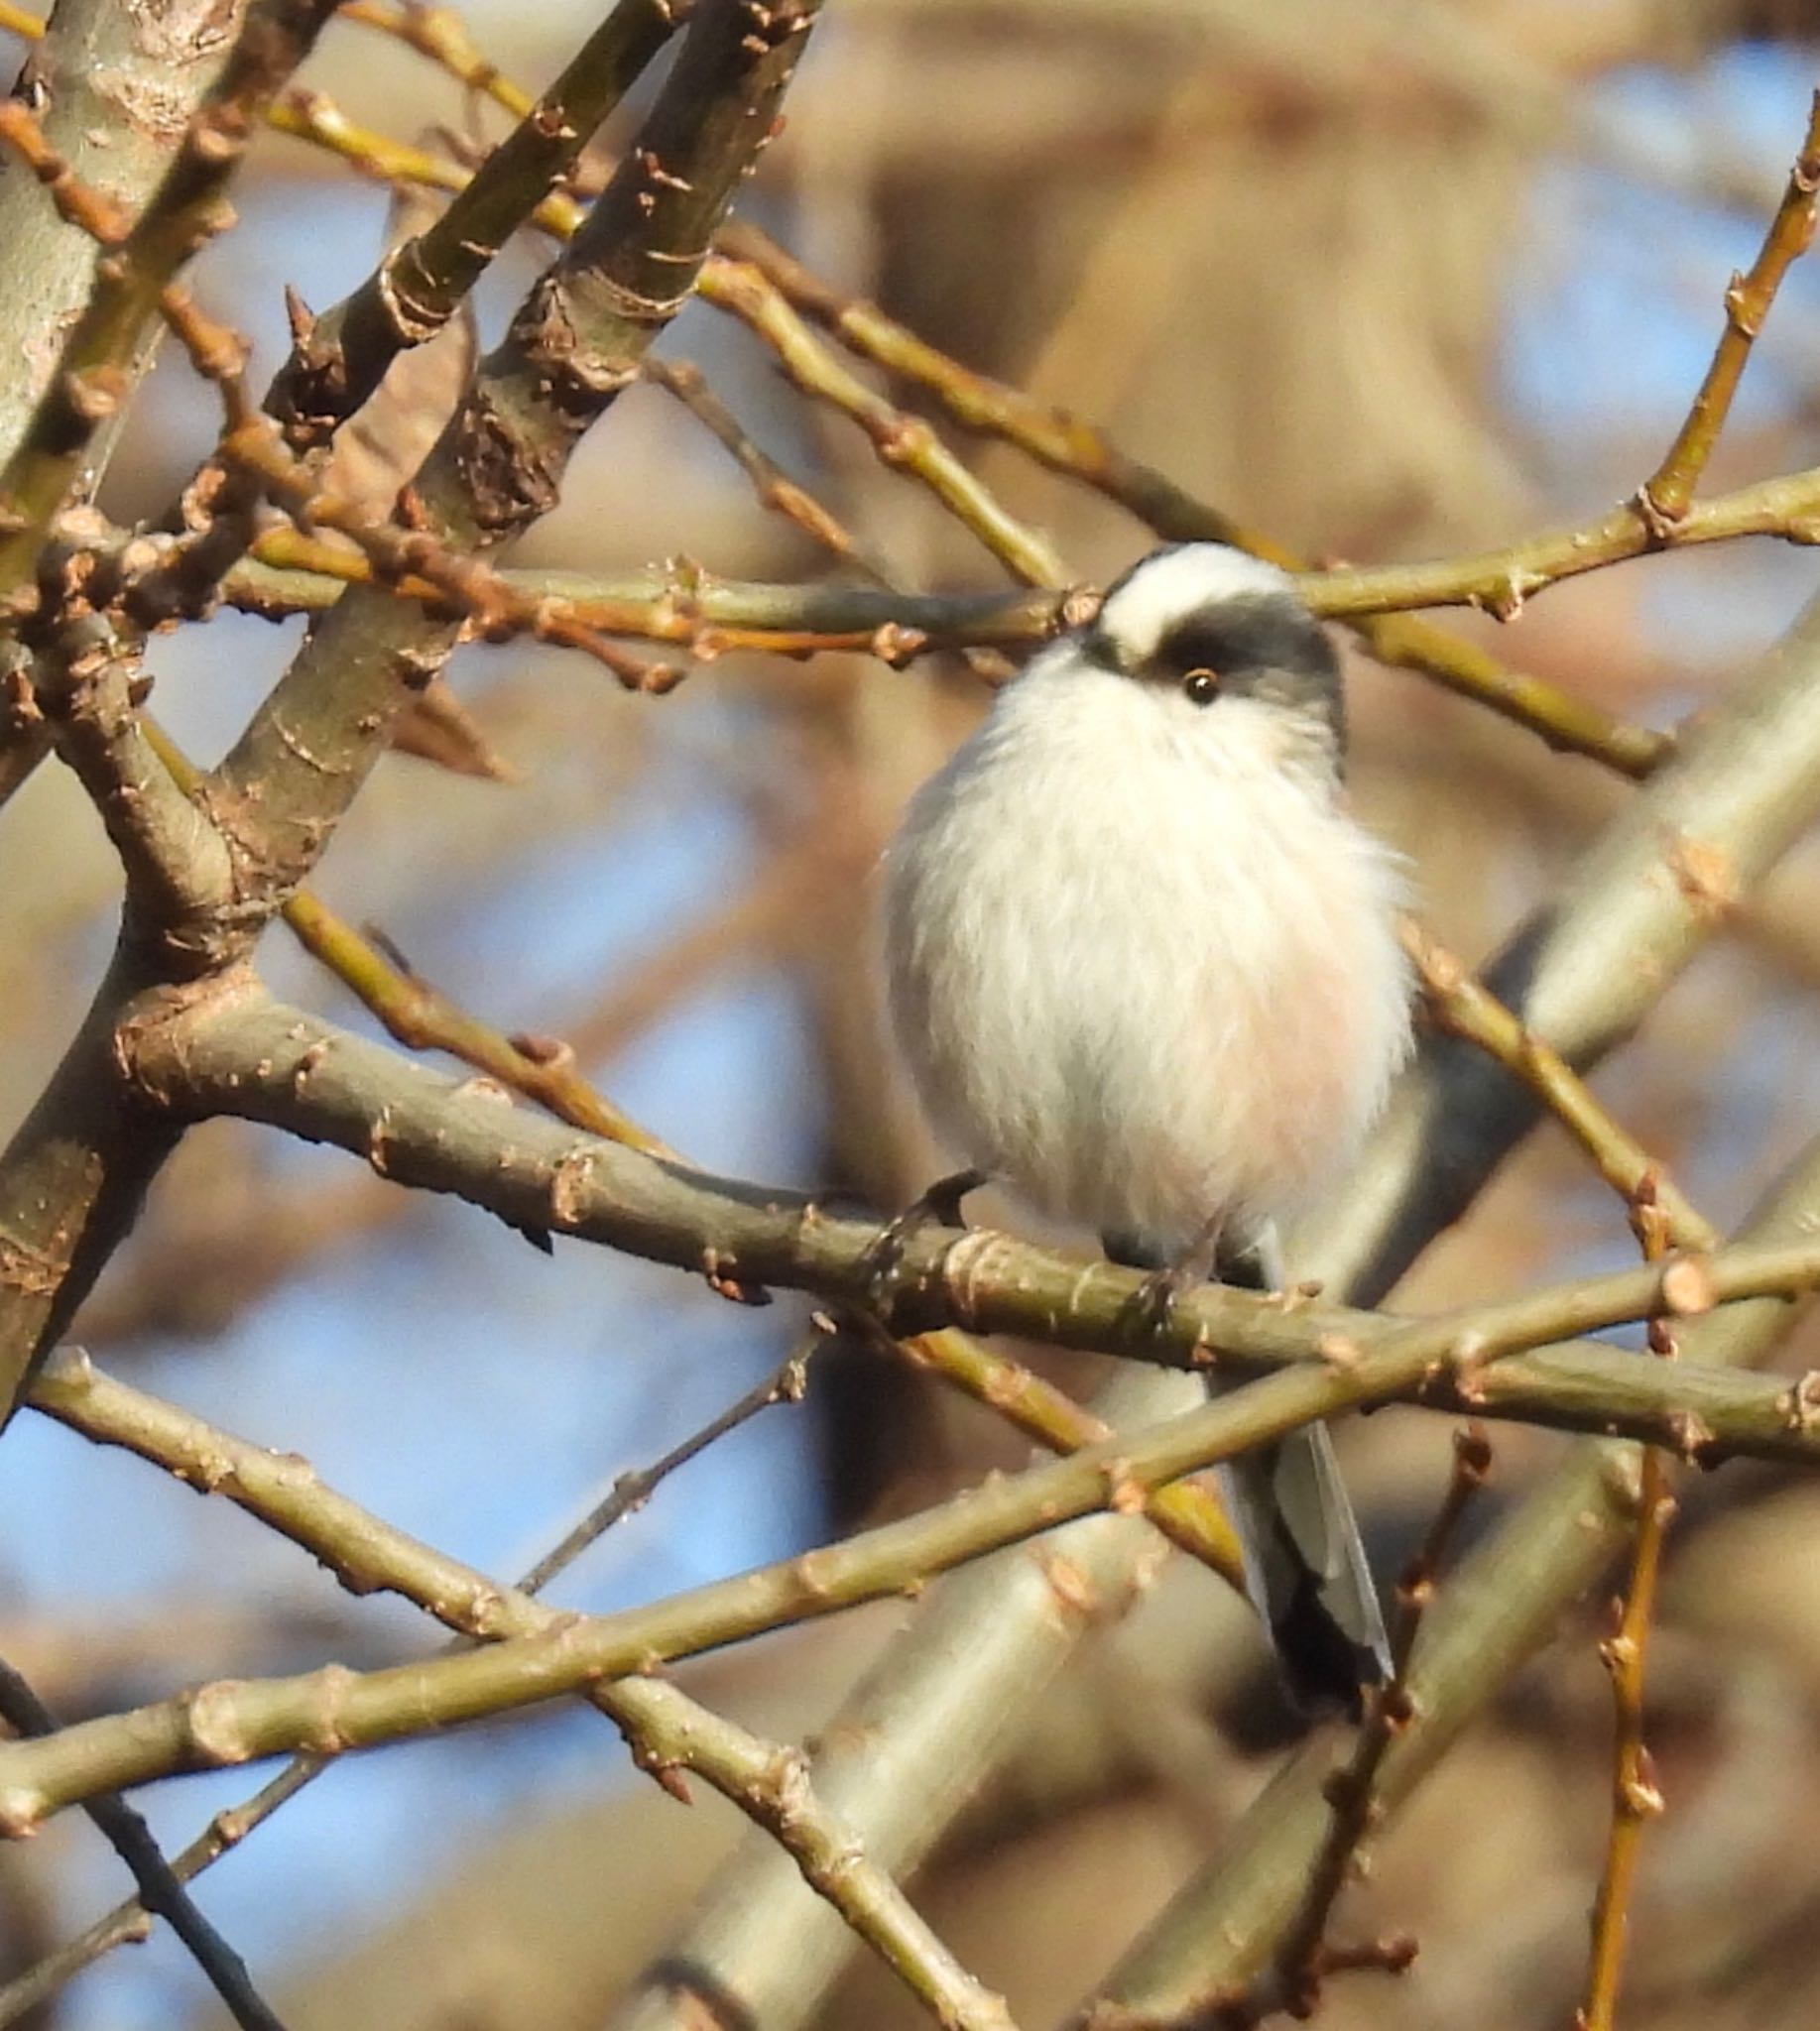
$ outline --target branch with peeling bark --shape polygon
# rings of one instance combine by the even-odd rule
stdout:
[[[229,222],[224,193],[240,161],[253,123],[306,54],[340,0],[254,0],[234,51],[212,92],[190,122],[167,176],[135,221],[91,216],[78,223],[109,246],[81,314],[63,342],[56,372],[18,447],[0,472],[0,494],[8,508],[7,528],[0,536],[0,594],[10,599],[29,586],[43,537],[73,483],[96,429],[116,413],[130,386],[129,370],[173,281],[199,245]],[[22,104],[9,101],[7,138],[15,147],[34,152],[37,127]],[[68,174],[61,159],[50,151],[39,157],[49,175]]]
[[[408,522],[438,544],[482,550],[521,533],[551,507],[574,445],[634,377],[643,353],[685,300],[712,230],[763,147],[815,14],[813,0],[766,10],[760,31],[747,0],[705,0],[692,19],[681,53],[626,159],[567,249],[534,287],[406,497]],[[401,703],[448,655],[459,629],[359,587],[338,601],[216,772],[210,793],[276,903],[306,873],[382,751]]]
[[[437,220],[391,252],[358,291],[321,316],[300,316],[293,353],[276,378],[267,405],[297,451],[323,441],[366,402],[399,352],[425,342],[447,323],[504,246],[575,166],[589,141],[676,29],[688,8],[674,0],[620,0],[538,102],[487,158]]]

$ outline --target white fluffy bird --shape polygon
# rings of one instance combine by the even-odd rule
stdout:
[[[1283,572],[1221,544],[1193,543],[1153,552],[1109,590],[1094,621],[1045,648],[998,696],[981,726],[915,797],[887,860],[887,943],[895,1023],[927,1110],[956,1149],[1053,1218],[1096,1231],[1113,1259],[1155,1270],[1199,1261],[1232,1283],[1278,1287],[1276,1229],[1344,1175],[1409,1045],[1409,982],[1395,925],[1403,891],[1397,858],[1350,815],[1341,790],[1346,727],[1337,657]],[[1359,1689],[1388,1668],[1382,1613],[1323,1426],[1237,1461],[1224,1476],[1253,1599],[1274,1641],[1290,1693],[1308,1710],[1359,1709]]]

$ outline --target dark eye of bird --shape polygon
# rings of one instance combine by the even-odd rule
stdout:
[[[1188,699],[1197,705],[1208,705],[1218,696],[1220,684],[1217,672],[1205,667],[1194,667],[1185,672],[1181,680],[1183,690]]]

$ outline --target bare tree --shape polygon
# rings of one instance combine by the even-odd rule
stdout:
[[[1778,194],[1719,146],[1666,158],[1595,86],[1666,47],[1669,10],[1399,9],[1341,26],[1322,7],[971,6],[853,1],[815,32],[819,0],[618,0],[534,99],[455,14],[408,0],[259,0],[203,8],[63,1],[45,25],[0,10],[36,46],[0,118],[0,214],[19,280],[0,313],[0,766],[15,1133],[0,1162],[0,1349],[12,1452],[45,1419],[232,1504],[354,1594],[392,1593],[447,1627],[455,1647],[417,1649],[299,1591],[244,1629],[204,1615],[208,1571],[110,1645],[88,1619],[0,1615],[0,1832],[17,1840],[81,1806],[133,1871],[138,1897],[68,1941],[50,1938],[28,1850],[0,1877],[16,1932],[3,2023],[159,1918],[245,2025],[282,2017],[184,1887],[343,1756],[574,1699],[603,1713],[659,1787],[482,1853],[368,1949],[342,1943],[280,2000],[285,2023],[873,2023],[1242,2026],[1289,2015],[1439,2021],[1630,2023],[1807,2022],[1819,1983],[1802,1930],[1820,1881],[1801,1830],[1820,1667],[1807,1540],[1820,1445],[1799,1328],[1820,1271],[1820,1143],[1798,1068],[1814,1043],[1811,827],[1820,810],[1820,607],[1704,657],[1652,648],[1634,559],[1742,603],[1738,538],[1820,533],[1810,367],[1790,360],[1775,429],[1733,420],[1734,395],[1815,222],[1820,111]],[[881,1280],[880,1227],[935,1170],[880,1036],[866,874],[904,796],[1028,650],[1088,615],[1107,570],[1156,539],[1232,541],[1285,565],[1350,648],[1362,799],[1418,864],[1424,1043],[1369,1152],[1297,1242],[1288,1299],[1206,1286],[1133,1359],[1135,1273],[995,1224],[917,1227]],[[303,1464],[114,1372],[154,1344],[197,1350],[364,1240],[427,1263],[432,1194],[470,1210],[461,1270],[426,1270],[429,1304],[354,1300],[363,1337],[432,1336],[491,1277],[595,1265],[645,1331],[736,1343],[763,1378],[668,1436],[514,1586],[419,1538]],[[1497,353],[1537,171],[1569,159],[1647,196],[1663,229],[1704,201],[1759,243],[1715,309],[1712,359],[1664,449],[1614,428],[1581,461],[1630,474],[1620,506],[1553,524],[1550,476],[1505,424]],[[1237,1607],[1238,1554],[1204,1470],[1312,1421],[1395,1404],[1349,1451],[1396,1591],[1396,1671],[1354,1732],[1294,1730]],[[680,755],[739,817],[748,871],[585,1004],[546,1016],[470,951],[443,990],[363,914],[430,926],[506,869],[555,944],[549,871],[611,795],[667,797],[675,837],[708,820],[654,757]],[[806,1180],[723,1176],[688,1153],[686,1077],[640,1120],[595,1077],[737,967],[792,984],[824,1123]],[[815,1414],[826,1543],[776,1563],[586,1614],[541,1598],[572,1560],[746,1425]],[[397,200],[386,252],[327,309],[288,297],[289,355],[256,390],[233,212],[303,161],[383,182]],[[154,716],[224,615],[281,623],[286,660],[205,767]],[[276,1756],[280,1773],[167,1857],[125,1792]],[[481,1446],[541,1387],[532,1352],[584,1326],[529,1311],[462,1417]],[[119,932],[83,1015],[71,963],[105,885]],[[659,871],[616,833],[612,881],[659,895]],[[1766,28],[1686,10],[1681,49]],[[206,391],[211,427],[172,431],[178,375]],[[678,1810],[699,1785],[738,1809],[711,1837]],[[286,1164],[270,1130],[358,1160]],[[1587,1075],[1649,1025],[1597,1095]],[[1596,1337],[1633,1324],[1656,1360]]]

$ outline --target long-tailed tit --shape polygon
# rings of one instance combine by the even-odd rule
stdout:
[[[887,861],[887,938],[895,1024],[934,1123],[981,1170],[1006,1180],[1046,1215],[1096,1231],[1114,1260],[1157,1270],[1197,1259],[1231,1283],[1281,1287],[1276,1228],[1345,1174],[1409,1045],[1409,982],[1395,924],[1403,889],[1395,856],[1350,815],[1341,792],[1346,724],[1337,655],[1283,573],[1231,548],[1200,542],[1154,551],[1110,588],[1094,621],[1049,645],[998,695],[982,725],[914,798]],[[1289,1690],[1305,1708],[1358,1710],[1361,1689],[1389,1668],[1380,1607],[1324,1426],[1234,1461],[1224,1478],[1254,1603],[1273,1635]]]

